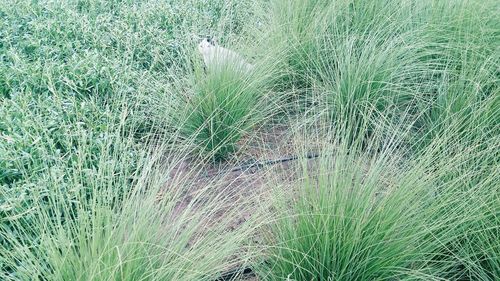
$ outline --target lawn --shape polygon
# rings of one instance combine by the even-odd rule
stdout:
[[[0,5],[0,280],[295,280],[500,280],[500,7],[496,0],[229,0],[1,0]],[[233,55],[207,61],[197,46],[203,39],[216,37],[219,45],[211,47]]]

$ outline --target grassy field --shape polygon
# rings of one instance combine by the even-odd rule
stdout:
[[[500,270],[500,6],[496,0],[324,0],[183,0],[4,0],[0,2],[0,280],[304,280],[499,280]],[[250,71],[240,71],[233,62],[215,68],[206,66],[196,46],[206,36],[217,36],[221,45],[236,52],[254,66]]]

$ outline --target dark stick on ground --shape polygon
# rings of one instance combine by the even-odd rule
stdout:
[[[214,174],[208,175],[208,177],[223,175],[228,173],[242,171],[246,171],[252,169],[258,170],[263,168],[263,167],[281,163],[283,163],[299,159],[301,157],[297,156],[291,156],[283,158],[265,160],[259,161],[253,161],[250,163],[239,166],[229,169],[224,170]],[[312,154],[308,154],[304,157],[307,159],[311,159],[319,157],[320,155],[316,153],[310,153]]]

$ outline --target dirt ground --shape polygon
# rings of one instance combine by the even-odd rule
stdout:
[[[269,183],[269,174],[272,170],[272,180],[280,180],[280,186],[292,185],[297,179],[296,169],[299,157],[308,157],[304,155],[292,155],[294,142],[293,137],[286,126],[277,126],[269,128],[264,128],[250,139],[243,139],[240,143],[239,154],[225,162],[214,164],[210,163],[201,165],[190,160],[184,160],[175,167],[171,172],[170,178],[189,177],[190,189],[181,201],[177,202],[172,215],[173,219],[180,214],[191,204],[194,197],[206,186],[210,185],[215,197],[224,192],[226,200],[221,200],[217,207],[218,209],[210,219],[209,226],[229,217],[233,218],[227,226],[227,231],[235,231],[252,216],[252,210],[257,210],[252,205],[258,206],[259,202],[252,202],[247,198],[255,198],[252,200],[261,200],[263,196],[270,196],[264,187]],[[258,281],[257,277],[250,272],[236,279],[232,278],[227,278],[219,280],[245,280]],[[309,152],[309,161],[315,161],[315,152]],[[199,170],[193,173],[193,169]],[[234,202],[241,202],[240,205]]]

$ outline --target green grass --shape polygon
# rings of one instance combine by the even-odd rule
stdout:
[[[497,154],[498,138],[495,146],[467,148],[460,143],[454,143],[452,148],[446,140],[435,140],[434,145],[446,145],[447,149],[433,149],[413,159],[408,159],[398,151],[399,142],[387,142],[379,135],[367,146],[359,139],[353,144],[342,141],[345,129],[332,129],[334,136],[322,135],[314,137],[324,147],[319,151],[322,156],[315,165],[303,158],[297,165],[299,179],[291,184],[281,183],[278,177],[268,186],[273,189],[273,206],[277,207],[268,225],[267,244],[260,248],[266,260],[255,268],[263,280],[364,280],[400,279],[405,280],[494,280],[498,273],[498,252],[500,244],[496,241],[498,236],[498,176],[493,170],[498,170],[498,160],[493,160],[491,154]],[[448,155],[451,149],[462,149],[462,154]],[[308,150],[307,146],[299,147],[298,151]],[[301,142],[302,146],[311,141],[310,136],[307,141]]]
[[[287,69],[285,87],[292,88],[295,96],[306,108],[319,103],[328,110],[334,122],[352,120],[353,134],[360,134],[354,129],[366,122],[370,130],[382,120],[390,120],[398,124],[402,121],[398,116],[412,113],[409,122],[414,122],[419,136],[438,133],[440,127],[466,116],[468,111],[474,111],[498,92],[496,69],[498,68],[498,33],[494,33],[499,24],[495,19],[493,2],[463,1],[451,1],[455,4],[431,1],[373,1],[369,3],[352,1],[292,1],[276,0],[271,2],[271,12],[268,18],[270,32],[266,33],[269,44],[281,46],[284,55],[280,67]],[[461,116],[447,117],[451,114]]]
[[[302,163],[302,177],[294,186],[292,194],[276,195],[279,208],[276,221],[272,226],[272,243],[269,247],[271,257],[267,267],[260,269],[261,274],[265,280],[283,280],[287,278],[291,280],[375,280],[389,278],[401,278],[406,275],[406,270],[424,249],[419,248],[419,237],[426,233],[425,227],[419,223],[422,219],[416,198],[427,195],[421,185],[425,184],[415,173],[395,179],[393,175],[394,163],[390,163],[387,155],[380,155],[378,159],[371,159],[344,146],[335,151],[323,151],[326,156],[321,159],[316,170],[310,170],[306,162]],[[425,246],[430,250],[432,243]]]
[[[185,115],[181,115],[179,122],[181,126],[181,133],[188,138],[194,138],[197,145],[207,154],[211,154],[215,160],[223,160],[236,151],[237,142],[243,137],[250,133],[251,129],[264,123],[272,117],[276,112],[279,101],[273,94],[268,84],[270,78],[273,74],[273,70],[268,67],[266,62],[258,64],[252,69],[245,69],[236,61],[228,61],[206,69],[206,73],[195,72],[195,85],[192,93],[188,93],[186,97]]]
[[[434,2],[432,10],[427,7],[431,2],[397,1],[360,2],[342,1],[331,2],[305,1],[296,3],[271,1],[277,8],[270,16],[274,28],[270,36],[288,40],[288,58],[283,63],[289,67],[291,86],[302,88],[298,92],[306,107],[314,106],[313,115],[324,114],[333,121],[331,133],[340,147],[324,149],[331,159],[321,159],[316,176],[304,162],[301,172],[303,178],[294,185],[293,193],[280,194],[285,187],[277,188],[278,219],[271,223],[270,245],[263,250],[268,254],[267,266],[258,269],[263,280],[308,280],[441,279],[493,280],[497,277],[499,243],[488,239],[498,240],[498,191],[496,174],[498,169],[498,92],[498,34],[493,31],[498,26],[492,2],[456,1],[451,4]],[[387,148],[378,139],[395,142]],[[394,190],[383,193],[394,184]],[[380,200],[374,194],[384,194]]]
[[[46,190],[30,189],[28,195],[31,200],[29,209],[2,217],[2,270],[0,275],[3,280],[188,280],[212,280],[222,272],[236,266],[242,260],[228,258],[240,250],[252,229],[251,223],[238,230],[239,234],[226,232],[236,211],[228,211],[229,217],[214,222],[207,229],[207,219],[216,217],[222,204],[236,204],[228,191],[215,195],[212,190],[218,182],[207,183],[191,200],[185,195],[194,182],[187,177],[167,180],[173,173],[173,167],[186,156],[181,155],[173,159],[168,168],[161,164],[162,154],[138,157],[141,161],[133,172],[126,170],[130,164],[126,158],[108,142],[106,147],[101,151],[98,165],[89,169],[84,166],[86,158],[94,155],[88,146],[81,145],[77,158],[78,166],[48,174],[43,185]],[[112,144],[125,146],[132,139],[119,137]],[[163,196],[157,196],[162,192],[168,192]],[[6,201],[2,207],[9,206]]]
[[[261,280],[496,280],[500,274],[500,208],[499,175],[500,120],[498,3],[492,0],[319,1],[127,0],[0,1],[0,280],[214,280],[224,271],[244,264],[253,268]],[[270,169],[264,174],[262,190],[249,186],[234,188],[241,180],[218,177],[195,180],[206,173],[208,163],[216,160],[222,164],[249,160],[244,141],[251,139],[268,147],[255,131],[274,125],[287,126],[295,142],[289,142],[288,155],[303,155],[319,145],[321,157],[315,160],[298,159],[286,173],[298,179],[289,184],[278,170]],[[256,68],[245,72],[232,62],[205,68],[196,47],[204,36],[217,36],[222,45],[239,53]],[[248,221],[232,229],[241,212],[250,214]],[[253,190],[252,196],[235,198],[235,192]],[[187,167],[182,177],[177,167]]]

